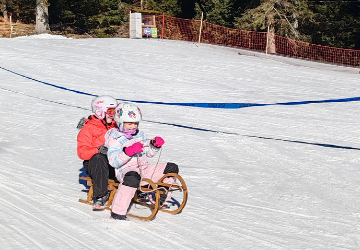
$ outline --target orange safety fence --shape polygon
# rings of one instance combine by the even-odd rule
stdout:
[[[359,67],[360,65],[360,50],[355,50],[324,46],[320,45],[312,44],[283,37],[279,36],[275,36],[276,52],[278,54],[293,57],[309,59],[311,60],[329,63],[348,66]]]
[[[360,50],[355,50],[339,48],[317,45],[295,40],[277,35],[273,35],[275,40],[274,43],[275,54],[292,57],[317,61],[353,67],[360,67]],[[265,52],[267,51],[267,32],[248,31],[229,28],[217,25],[204,21],[202,25],[200,42],[203,43],[214,44],[241,48]],[[156,17],[156,27],[163,32],[163,38],[169,39],[198,42],[199,39],[201,20],[185,19],[162,15]]]

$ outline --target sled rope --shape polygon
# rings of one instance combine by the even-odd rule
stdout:
[[[137,159],[138,165],[140,169],[140,173],[141,179],[139,185],[139,190],[144,193],[149,193],[153,192],[157,190],[163,189],[166,194],[168,193],[168,191],[167,189],[163,187],[159,187],[155,189],[147,191],[143,191],[141,187],[141,183],[143,178],[142,170],[142,166],[140,162],[140,158],[138,153],[137,155]],[[162,148],[161,146],[157,162],[154,169],[150,179],[152,180],[160,159],[162,150]],[[150,140],[154,140],[152,139],[147,139]],[[144,141],[143,139],[142,141]]]

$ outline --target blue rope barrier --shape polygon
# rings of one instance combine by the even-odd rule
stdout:
[[[281,103],[266,104],[256,103],[175,103],[159,102],[143,101],[123,99],[116,99],[122,101],[127,101],[137,103],[155,104],[164,105],[169,105],[184,106],[204,108],[209,108],[232,109],[238,109],[248,107],[260,106],[281,105],[300,105],[316,103],[324,103],[343,102],[360,101],[360,97],[351,97],[353,98],[333,99],[326,100],[310,101],[289,102]],[[67,88],[53,84],[42,81],[20,74],[2,67],[0,67],[2,69],[9,72],[25,78],[34,81],[53,87],[64,90],[80,94],[96,97],[99,96],[93,94]]]
[[[159,122],[154,121],[144,120],[144,121],[152,123],[161,124],[189,129],[202,131],[209,132],[226,134],[233,135],[238,135],[252,138],[256,138],[270,140],[274,140],[295,143],[305,144],[324,147],[332,148],[356,150],[360,150],[360,148],[330,144],[310,142],[301,141],[276,138],[266,137],[261,136],[243,135],[237,133],[221,131],[212,130],[190,126],[181,125],[179,124]],[[360,97],[356,97],[352,98],[336,99],[317,101],[293,102],[286,103],[264,104],[246,104],[244,103],[242,107],[258,106],[275,105],[296,105],[313,103],[336,102],[359,101]],[[28,77],[22,75],[15,72],[13,72],[2,67],[0,68],[15,74],[26,78],[32,80],[51,86],[57,87],[65,90],[88,95],[93,96],[97,96],[91,94],[62,87],[51,84]],[[25,95],[29,97],[39,99],[41,100],[58,104],[86,110],[90,110],[87,108],[85,108],[62,103],[41,98],[10,90],[0,87],[3,90]],[[153,102],[153,103],[158,104],[177,105],[190,106],[194,106],[193,103],[157,103]],[[240,104],[231,104],[227,103],[227,105],[230,105],[230,108],[240,108]],[[215,103],[211,104],[207,103],[199,104],[201,105],[222,105],[223,104]],[[141,101],[137,101],[143,103],[151,103],[151,102]],[[117,100],[122,100],[121,98]],[[223,108],[222,106],[219,108]]]
[[[0,69],[2,69],[9,72],[25,78],[31,80],[44,84],[50,86],[61,89],[68,91],[69,91],[81,94],[92,96],[96,97],[97,95],[90,94],[85,92],[78,91],[71,89],[70,89],[56,85],[52,84],[42,81],[32,78],[26,76],[15,72],[2,67],[0,67]]]

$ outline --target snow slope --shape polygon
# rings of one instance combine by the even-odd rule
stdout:
[[[360,75],[325,67],[305,67],[293,63],[238,54],[239,50],[202,44],[198,47],[192,43],[176,41],[115,39],[60,39],[50,36],[10,39],[0,39],[0,201],[2,205],[0,212],[0,249],[102,249],[106,248],[137,249],[360,249],[360,179],[359,102],[357,98],[338,102],[305,103],[311,101],[360,97]],[[79,203],[77,199],[86,197],[83,184],[79,184],[82,162],[76,155],[77,124],[81,117],[89,115],[92,96],[83,93],[97,95],[108,94],[120,99],[150,102],[185,103],[244,103],[267,104],[285,103],[298,105],[278,105],[258,106],[235,109],[204,108],[146,103],[138,103],[145,117],[140,126],[150,137],[160,135],[166,140],[160,160],[178,163],[189,190],[189,201],[180,215],[159,213],[155,220],[148,222],[133,220],[127,222],[110,220],[110,211],[93,212],[91,206]]]

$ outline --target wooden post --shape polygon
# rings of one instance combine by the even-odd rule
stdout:
[[[251,49],[251,44],[252,32],[250,31],[248,31],[248,36],[249,40],[248,45],[248,49]]]
[[[12,38],[13,27],[12,24],[12,13],[10,13],[10,20],[9,18],[10,22],[10,38]]]
[[[162,26],[162,40],[163,42],[164,34],[164,25],[165,15],[163,11],[163,15]]]
[[[129,12],[129,38],[131,38],[131,9]]]
[[[198,48],[200,46],[201,36],[202,29],[203,19],[203,11],[201,15],[201,19],[200,28],[199,35]]]
[[[266,58],[265,59],[267,60],[268,49],[269,37],[269,24],[267,30],[266,45]]]

